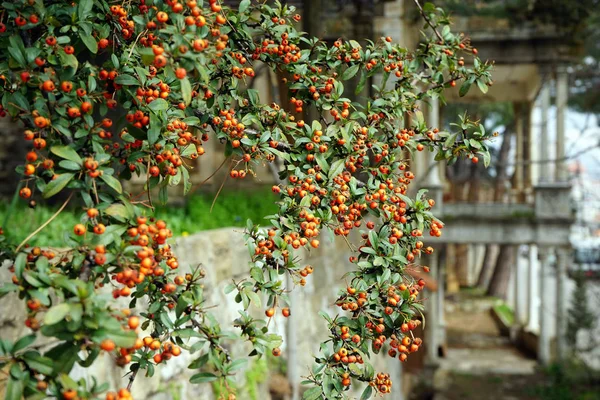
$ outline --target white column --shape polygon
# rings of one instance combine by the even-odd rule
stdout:
[[[520,246],[515,246],[514,249],[515,253],[514,262],[514,278],[513,282],[514,288],[514,301],[515,305],[514,308],[515,326],[522,327],[526,322],[527,316],[526,318],[527,309],[526,302],[527,280],[525,266],[520,257]]]
[[[567,270],[567,258],[568,256],[567,249],[563,248],[558,248],[556,254],[557,258],[556,279],[556,339],[557,361],[561,362],[565,360],[567,353],[567,320],[567,314],[566,310],[567,306],[566,290]]]
[[[445,312],[444,308],[445,296],[446,271],[445,268],[446,250],[441,248],[439,253],[437,256],[437,264],[439,268],[438,278],[437,311],[437,316],[436,320],[438,327],[437,331],[438,335],[437,341],[438,347],[446,343],[446,335]]]
[[[287,377],[292,390],[291,400],[300,400],[300,395],[299,391],[300,389],[298,359],[297,351],[298,347],[298,340],[297,336],[298,326],[298,319],[301,318],[301,313],[297,303],[298,291],[301,288],[294,288],[294,284],[289,274],[286,279],[287,287],[291,289],[289,293],[289,306],[291,313],[287,319],[286,330],[287,364]]]
[[[542,86],[540,93],[541,103],[541,113],[540,144],[540,160],[544,161],[539,167],[540,176],[539,181],[545,183],[551,181],[550,172],[550,163],[546,162],[550,158],[549,154],[548,133],[548,112],[550,104],[550,85],[547,83]]]
[[[515,105],[516,135],[515,164],[514,181],[514,192],[516,195],[518,201],[523,193],[524,184],[523,177],[524,165],[523,167],[524,155],[524,121],[523,114],[524,112],[523,105],[519,103]]]
[[[527,330],[530,332],[538,332],[539,314],[539,295],[538,291],[540,278],[538,268],[538,245],[529,245],[528,262],[528,321]]]
[[[568,75],[565,66],[561,66],[557,69],[556,78],[556,154],[555,171],[556,181],[563,182],[567,180],[568,176],[566,168],[566,164],[564,159],[565,155],[565,112],[567,107],[568,93]]]
[[[403,363],[396,359],[388,358],[389,362],[388,362],[390,374],[393,383],[392,388],[391,394],[394,399],[403,400],[405,399],[403,388]]]
[[[440,173],[441,163],[435,160],[435,153],[433,152],[427,151],[427,164],[426,168],[429,173],[427,175],[426,186],[441,186]],[[430,100],[429,105],[429,125],[434,128],[440,128],[440,123],[439,100],[436,98]]]
[[[432,364],[437,364],[438,360],[439,335],[439,324],[438,317],[439,313],[437,309],[439,305],[439,286],[437,291],[428,291],[429,297],[429,301],[426,302],[428,310],[426,324],[426,330],[427,340],[426,345],[428,362]],[[437,282],[438,286],[442,284],[439,279],[440,276],[439,265],[437,261],[437,255],[436,253],[431,257],[429,257],[429,263],[431,279]]]
[[[549,262],[551,249],[546,247],[540,249],[539,254],[540,263],[539,280],[539,293],[540,297],[539,320],[538,353],[538,361],[545,366],[550,364],[550,327],[548,315],[549,305],[550,301],[547,292],[550,288],[548,284],[548,276],[551,272]]]

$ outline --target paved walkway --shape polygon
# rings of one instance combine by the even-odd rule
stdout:
[[[510,344],[508,338],[502,336],[490,313],[494,301],[486,298],[464,298],[458,302],[447,302],[446,309],[447,337],[448,347],[446,357],[441,360],[441,364],[434,377],[435,400],[531,400],[540,398],[535,395],[537,386],[543,381],[543,377],[536,370],[536,361],[527,357]]]

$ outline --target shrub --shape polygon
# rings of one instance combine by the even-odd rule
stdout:
[[[428,150],[451,162],[461,156],[489,161],[484,129],[464,116],[450,133],[428,125],[418,104],[442,96],[443,89],[459,84],[461,96],[474,84],[484,92],[490,84],[489,65],[480,62],[467,37],[452,34],[444,12],[427,3],[422,10],[428,34],[413,52],[392,43],[390,37],[367,43],[338,40],[332,46],[298,32],[293,25],[300,19],[292,7],[242,0],[237,10],[229,10],[216,1],[136,0],[120,4],[103,0],[4,1],[0,27],[0,112],[23,125],[23,139],[32,145],[19,172],[23,177],[20,195],[25,200],[63,196],[59,214],[74,198],[84,204],[83,211],[63,239],[68,250],[60,252],[25,245],[36,232],[19,244],[2,241],[2,258],[9,261],[13,282],[1,286],[0,293],[16,292],[28,308],[26,324],[32,332],[14,342],[1,340],[2,363],[10,370],[6,398],[85,398],[128,399],[137,374],[153,375],[155,367],[186,351],[197,352],[191,383],[225,382],[246,360],[232,358],[225,347],[221,327],[204,307],[200,280],[210,271],[198,269],[178,274],[179,263],[168,242],[173,233],[167,221],[153,218],[155,203],[167,201],[167,186],[182,184],[187,192],[191,186],[187,164],[204,154],[203,141],[222,140],[232,163],[231,178],[248,180],[259,166],[278,161],[282,182],[272,187],[279,204],[266,229],[249,222],[246,228],[247,244],[253,254],[248,278],[226,287],[246,309],[233,324],[254,349],[249,355],[280,354],[281,337],[269,331],[266,321],[249,315],[249,306],[265,307],[267,319],[279,311],[288,314],[286,276],[302,287],[313,269],[296,256],[296,249],[318,247],[320,231],[330,229],[340,237],[362,227],[362,239],[349,261],[352,268],[337,301],[342,315],[325,317],[330,334],[308,375],[305,399],[344,399],[353,379],[367,383],[362,398],[391,391],[390,375],[375,372],[367,357],[389,345],[388,355],[404,360],[423,343],[410,332],[419,324],[414,317],[424,308],[418,295],[424,285],[403,272],[423,254],[434,251],[421,241],[424,233],[439,237],[443,224],[430,213],[434,203],[422,190],[412,199],[405,194],[414,178],[409,161],[414,152]],[[72,380],[68,375],[75,364],[88,367],[102,351],[114,354],[117,364],[129,370],[128,384],[106,394],[106,385]],[[291,98],[289,105],[262,103],[257,91],[246,86],[259,62],[284,74]],[[150,306],[136,315],[112,305],[98,292],[107,284],[134,309],[140,300]],[[362,103],[346,96],[348,81],[357,77],[356,93],[376,74],[383,80]],[[144,192],[127,194],[120,183],[136,175],[145,178]],[[58,341],[52,349],[42,352],[35,344],[41,335]],[[311,108],[322,118],[306,121],[301,116]],[[137,337],[139,328],[152,332],[146,337]],[[367,214],[377,222],[361,223]],[[259,292],[269,299],[261,306]]]

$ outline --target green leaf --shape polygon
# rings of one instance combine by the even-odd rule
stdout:
[[[332,163],[328,176],[331,179],[343,172],[345,165],[345,159],[339,159]]]
[[[188,78],[189,77],[186,77],[180,81],[181,85],[182,97],[185,104],[188,105],[190,104],[192,97],[192,90],[190,82]]]
[[[360,400],[366,400],[370,398],[371,398],[373,389],[371,386],[367,386],[361,395]]]
[[[217,380],[218,377],[214,374],[209,372],[203,372],[194,375],[190,378],[190,382],[194,384],[210,382]]]
[[[103,181],[114,190],[119,193],[122,193],[122,186],[119,180],[108,174],[105,173],[100,176]]]
[[[44,375],[51,375],[53,371],[53,360],[49,358],[41,356],[41,355],[34,351],[30,351],[23,355],[23,359],[28,366],[32,369]]]
[[[75,69],[75,71],[78,67],[78,61],[75,55],[73,54],[68,54],[61,50],[59,50],[58,53],[59,58],[62,65],[67,67],[71,67]]]
[[[250,271],[250,276],[256,281],[260,283],[263,283],[264,281],[264,277],[262,268],[257,267],[253,267]]]
[[[168,102],[161,98],[159,98],[152,101],[152,102],[148,104],[148,108],[153,111],[158,111],[167,110],[169,106]]]
[[[26,265],[27,256],[26,253],[20,252],[17,256],[15,260],[14,265],[15,274],[19,280],[22,276],[24,269]]]
[[[89,17],[93,7],[93,0],[81,0],[77,8],[78,17],[79,21],[83,21],[87,19],[87,17]]]
[[[228,370],[229,372],[237,370],[241,368],[245,365],[247,364],[248,360],[246,359],[237,359],[237,360],[232,361],[228,368]]]
[[[250,0],[243,0],[240,2],[239,9],[239,13],[241,14],[245,12],[249,7],[250,3]]]
[[[6,390],[5,396],[4,400],[21,400],[23,395],[24,385],[22,380],[17,380],[11,377],[9,380]]]
[[[75,162],[68,160],[62,160],[58,163],[59,167],[69,170],[74,171],[79,171],[81,168],[81,166]]]
[[[323,391],[322,387],[318,386],[316,386],[311,388],[304,392],[303,396],[303,400],[315,400],[321,398]]]
[[[124,204],[116,203],[115,203],[106,208],[104,212],[108,215],[120,220],[123,221],[131,217],[131,216]]]
[[[148,131],[147,138],[148,138],[148,142],[151,146],[152,145],[157,142],[160,136],[160,130],[161,132],[160,126],[155,125],[151,125],[151,127]]]
[[[322,153],[317,153],[315,157],[316,160],[318,165],[320,166],[323,172],[327,173],[329,170],[329,166],[325,157]]]
[[[78,359],[79,345],[69,342],[64,342],[47,351],[44,356],[51,359],[54,361],[53,369],[54,375],[63,372],[70,372],[74,364]],[[70,387],[63,383],[63,386]],[[75,383],[75,389],[77,386]]]
[[[73,173],[64,173],[57,176],[57,178],[49,182],[44,189],[43,193],[43,197],[46,198],[52,197],[58,193],[73,179],[74,175]]]
[[[245,293],[253,304],[255,305],[253,306],[260,308],[262,307],[262,303],[259,295],[253,291],[251,290],[246,290]]]
[[[248,89],[247,92],[247,96],[249,100],[251,105],[257,105],[259,102],[259,94],[257,90],[255,89]]]
[[[461,86],[459,90],[459,95],[460,97],[464,97],[468,92],[470,89],[472,83],[469,81],[465,81]]]
[[[477,80],[476,83],[481,92],[485,94],[487,93],[489,88],[488,87],[482,80]]]
[[[10,46],[12,47],[8,47],[8,50],[13,59],[20,65],[18,66],[24,67],[26,64],[25,58],[22,52],[17,48]]]
[[[125,348],[129,348],[133,346],[137,337],[136,332],[130,331],[119,330],[115,331],[106,332],[106,337],[114,341],[117,346]]]
[[[69,313],[70,309],[70,305],[67,303],[62,303],[57,305],[50,308],[44,317],[44,325],[52,325],[57,323],[63,320]]]
[[[368,77],[366,72],[367,71],[363,70],[358,84],[355,90],[355,94],[360,94],[360,93],[363,89],[366,83]]]
[[[491,159],[489,151],[483,151],[485,152],[480,152],[480,153],[483,157],[484,166],[487,168],[490,164]]]
[[[50,150],[51,152],[60,157],[74,162],[78,164],[78,165],[82,165],[82,159],[72,147],[66,146],[52,146]]]
[[[129,86],[134,85],[139,86],[140,84],[139,80],[133,76],[128,74],[121,74],[120,76],[119,74],[115,80],[115,83],[126,86]]]
[[[348,68],[343,72],[342,76],[342,80],[348,80],[355,76],[358,71],[360,67],[359,63]]]
[[[444,143],[444,146],[447,147],[452,147],[454,144],[457,138],[458,134],[458,132],[456,133],[450,134],[446,139]]]
[[[165,204],[167,203],[168,199],[168,187],[165,185],[161,187],[159,191],[159,202],[164,205]]]
[[[94,54],[96,54],[98,50],[98,44],[94,37],[90,35],[83,32],[80,35],[80,37],[85,46]]]
[[[31,334],[23,337],[18,340],[14,345],[12,351],[14,353],[27,347],[33,343],[36,339],[36,335],[35,334]]]

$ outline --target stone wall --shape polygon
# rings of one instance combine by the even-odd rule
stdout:
[[[314,267],[314,273],[307,280],[307,286],[296,288],[292,316],[286,320],[279,314],[271,324],[271,328],[284,336],[283,353],[280,362],[285,363],[290,350],[286,337],[286,324],[291,323],[295,326],[295,347],[296,361],[294,366],[289,366],[298,373],[297,382],[301,380],[300,376],[305,376],[319,349],[319,344],[327,335],[325,322],[317,313],[322,310],[334,315],[338,310],[333,304],[340,287],[345,286],[342,276],[349,268],[348,258],[349,254],[346,242],[338,238],[334,241],[327,239],[329,235],[325,232],[321,241],[323,245],[317,250],[312,250],[305,261]],[[242,228],[222,228],[175,239],[174,247],[180,260],[181,273],[200,264],[207,270],[205,281],[207,298],[206,305],[214,307],[210,310],[224,326],[229,327],[242,307],[234,301],[234,293],[225,296],[223,289],[233,279],[239,280],[247,275],[249,255],[243,240]],[[153,378],[138,377],[133,386],[134,399],[163,400],[212,400],[216,398],[210,384],[191,385],[188,380],[194,372],[186,368],[196,355],[191,356],[184,352],[180,357],[171,359],[167,364],[159,366]],[[248,369],[239,373],[237,377],[238,399],[247,400],[265,400],[283,398],[278,396],[271,396],[269,388],[279,393],[287,392],[288,381],[283,378],[279,367],[271,359],[268,372],[263,382],[247,382]],[[6,296],[0,302],[0,337],[11,340],[28,332],[24,325],[24,304],[14,296]],[[105,354],[99,358],[90,369],[75,369],[71,375],[75,378],[86,377],[109,382],[112,388],[122,387],[126,382],[124,375],[127,371],[116,366],[110,356]],[[382,355],[373,359],[377,371],[398,372],[399,361]],[[243,342],[234,342],[229,348],[234,358],[244,357],[249,351]],[[5,282],[11,278],[7,268],[0,268],[0,281]],[[256,359],[251,359],[247,368],[254,369],[265,364],[256,364]],[[253,308],[257,316],[263,315],[264,310]],[[0,382],[0,399],[2,391]]]

